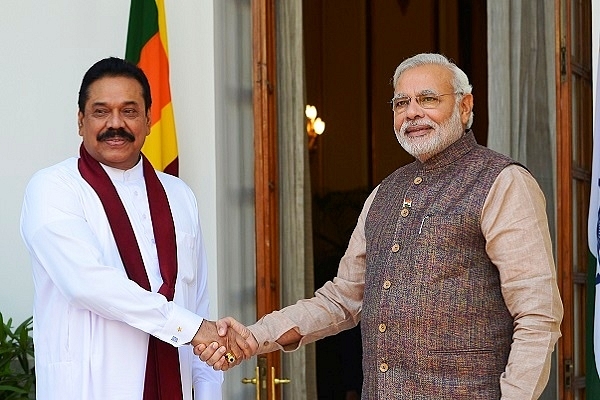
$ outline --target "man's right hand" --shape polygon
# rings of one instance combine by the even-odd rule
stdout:
[[[212,349],[213,354],[219,354],[219,360],[210,364],[213,368],[225,371],[231,367],[237,365],[243,360],[252,357],[255,353],[257,349],[252,349],[247,340],[247,333],[243,332],[245,336],[241,336],[232,325],[232,329],[227,329],[227,325],[221,324],[219,330],[217,330],[217,324],[213,321],[204,319],[200,327],[191,342],[192,346],[196,347],[200,345],[205,349]],[[224,356],[226,354],[234,355],[234,362],[228,362]],[[241,331],[245,330],[249,333],[248,329],[231,318],[235,322],[243,328],[238,327]],[[213,367],[216,362],[220,368]],[[194,351],[197,356],[200,352],[196,353],[196,348]]]
[[[225,371],[234,366],[238,365],[243,360],[236,356],[236,360],[232,363],[228,362],[224,356],[227,352],[224,346],[220,345],[223,339],[229,337],[231,345],[231,335],[236,336],[236,340],[243,339],[245,343],[238,343],[238,346],[244,350],[244,359],[247,359],[256,354],[258,347],[258,343],[252,333],[247,328],[232,317],[227,317],[217,321],[215,325],[218,330],[218,334],[221,339],[207,345],[205,341],[199,344],[194,347],[194,354],[198,355],[201,360],[205,362],[216,370],[221,370]]]

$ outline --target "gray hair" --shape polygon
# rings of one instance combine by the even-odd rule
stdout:
[[[432,64],[441,66],[446,68],[452,73],[453,77],[452,85],[455,92],[462,94],[470,94],[472,91],[472,87],[466,74],[455,64],[443,55],[435,53],[421,53],[406,59],[402,63],[398,65],[393,76],[392,82],[395,89],[398,79],[400,78],[401,74],[408,70],[419,66]],[[474,116],[472,111],[466,126],[468,130],[472,125]]]

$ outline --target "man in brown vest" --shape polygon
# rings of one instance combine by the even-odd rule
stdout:
[[[455,65],[439,54],[420,54],[401,62],[393,77],[394,93],[392,103],[395,133],[402,147],[417,159],[412,163],[400,168],[383,180],[367,199],[336,277],[317,291],[314,297],[267,315],[248,328],[251,332],[249,344],[260,353],[281,349],[291,351],[302,345],[352,327],[361,321],[364,381],[362,399],[505,399],[522,400],[538,398],[548,381],[551,354],[559,337],[563,310],[558,290],[543,194],[535,180],[525,168],[509,158],[477,144],[470,128],[473,117],[473,97],[467,76]],[[216,369],[224,365],[223,352],[199,346],[194,351]],[[217,323],[247,333],[246,328],[230,317]]]

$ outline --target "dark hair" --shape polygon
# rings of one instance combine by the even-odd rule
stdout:
[[[140,83],[145,104],[145,111],[148,112],[151,106],[152,101],[150,87],[148,80],[141,68],[123,59],[114,57],[110,57],[101,60],[92,65],[84,75],[79,92],[78,103],[79,111],[84,113],[85,105],[89,97],[89,86],[96,81],[105,77],[126,77],[135,79]]]

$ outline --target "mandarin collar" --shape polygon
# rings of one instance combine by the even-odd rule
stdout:
[[[421,167],[425,170],[431,170],[444,167],[456,161],[472,150],[477,144],[474,134],[472,130],[468,130],[457,140],[441,152],[433,156],[424,162],[422,163],[417,160],[417,162],[421,163]]]
[[[143,166],[142,159],[140,156],[140,159],[136,165],[130,169],[126,170],[119,169],[108,166],[101,163],[100,164],[107,174],[112,181],[118,181],[123,182],[134,181],[138,180],[143,179]]]

